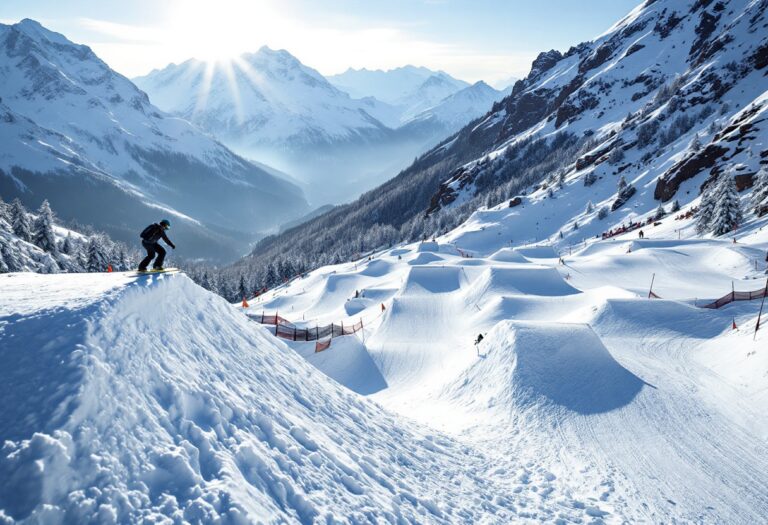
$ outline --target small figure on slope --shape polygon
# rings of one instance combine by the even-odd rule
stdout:
[[[153,266],[153,270],[162,270],[166,251],[158,242],[161,239],[172,248],[175,249],[175,246],[166,235],[165,231],[170,228],[170,223],[167,219],[163,219],[159,223],[155,223],[148,226],[141,232],[142,245],[147,250],[147,256],[140,262],[138,271],[142,272],[147,271],[147,267],[152,260],[157,256]]]

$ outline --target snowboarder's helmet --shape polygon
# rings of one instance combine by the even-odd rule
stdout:
[[[162,219],[159,224],[165,229],[169,229],[170,227],[170,221],[166,219]]]

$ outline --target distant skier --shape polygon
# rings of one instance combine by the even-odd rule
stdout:
[[[484,337],[481,332],[477,337],[474,343],[474,344],[476,348],[477,354],[479,357],[480,353],[479,348],[479,344],[481,343],[484,338]]]
[[[158,223],[154,223],[146,227],[141,233],[142,244],[147,252],[147,256],[140,262],[138,270],[142,272],[147,270],[149,263],[158,255],[153,265],[153,270],[162,270],[166,251],[158,242],[161,239],[173,249],[175,249],[175,245],[170,241],[165,232],[170,228],[170,223],[167,219],[163,219]]]
[[[644,234],[643,230],[640,230],[638,235],[640,239],[644,239]]]

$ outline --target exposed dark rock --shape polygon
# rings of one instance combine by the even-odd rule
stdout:
[[[757,70],[760,70],[768,66],[768,44],[764,44],[756,49],[751,58],[753,67]]]
[[[737,191],[741,192],[747,189],[752,187],[754,185],[756,172],[751,172],[753,173],[739,174],[734,177]]]
[[[700,18],[695,30],[697,37],[690,49],[689,54],[692,58],[698,53],[710,37],[716,28],[720,17],[712,14],[707,11],[703,11],[700,15]]]
[[[610,42],[606,42],[601,45],[585,60],[579,64],[579,73],[582,74],[603,64],[609,59],[613,52],[613,46]]]
[[[639,51],[644,48],[645,48],[645,45],[639,44],[635,44],[631,45],[627,50],[625,54],[625,58]]]
[[[660,35],[661,39],[665,39],[672,31],[684,18],[678,16],[675,11],[668,16],[666,20],[659,19],[659,20],[654,27],[654,31]]]
[[[654,198],[665,202],[671,199],[684,181],[692,178],[705,169],[713,167],[718,160],[729,151],[729,148],[714,144],[710,144],[704,149],[690,157],[680,161],[670,168],[663,176],[659,178],[654,193]]]
[[[615,201],[611,204],[611,211],[615,211],[625,204],[636,192],[636,188],[633,186],[627,186],[617,197]]]
[[[538,55],[534,61],[533,61],[529,78],[534,78],[554,67],[563,57],[562,53],[553,49],[553,50],[542,52]]]
[[[509,201],[509,206],[510,208],[518,206],[522,204],[523,200],[521,196],[516,196]]]

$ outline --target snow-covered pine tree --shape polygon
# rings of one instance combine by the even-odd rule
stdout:
[[[245,278],[244,274],[241,274],[240,277],[237,292],[238,298],[245,299],[248,294],[247,289],[245,282]]]
[[[60,252],[67,255],[73,255],[73,247],[71,235],[69,232],[62,242],[60,248]]]
[[[585,210],[585,214],[586,212],[588,214],[593,212],[594,208],[594,206],[591,200],[587,203]]]
[[[722,179],[715,193],[715,201],[712,214],[711,230],[716,235],[723,235],[728,233],[735,229],[742,222],[743,216],[740,198],[737,191],[734,178],[729,175],[725,175]]]
[[[628,185],[628,184],[624,176],[622,175],[621,175],[617,183],[617,189],[620,196],[622,192]]]
[[[666,214],[666,212],[663,206],[664,205],[660,203],[655,212],[653,218],[658,221],[662,219]]]
[[[608,160],[610,164],[616,165],[623,161],[625,157],[624,149],[619,145],[618,145],[612,149]]]
[[[58,250],[53,229],[54,220],[53,213],[47,200],[44,200],[40,207],[37,218],[34,224],[32,234],[32,239],[33,243],[45,251],[55,256],[58,254]]]
[[[603,206],[598,211],[598,212],[597,216],[598,220],[602,220],[606,218],[608,214],[609,211],[607,207]]]
[[[30,241],[32,237],[29,219],[26,210],[19,199],[17,198],[12,202],[11,209],[11,221],[14,235],[25,241]]]
[[[102,240],[99,236],[92,236],[87,244],[86,253],[86,259],[85,268],[87,272],[105,272],[109,263]]]
[[[693,138],[689,147],[692,151],[697,152],[701,150],[703,146],[701,142],[701,140],[698,133],[696,133]]]
[[[9,206],[2,198],[0,195],[0,227],[4,227],[6,223],[10,227],[11,220],[10,219],[10,210]]]
[[[673,202],[672,207],[670,211],[670,213],[674,213],[680,210],[680,204],[678,200],[676,198]]]
[[[588,187],[592,185],[596,182],[597,178],[597,177],[594,172],[590,172],[584,175],[584,186]]]
[[[578,221],[574,221],[573,228],[574,232],[575,231],[579,229],[579,225]]]
[[[765,208],[768,207],[768,168],[762,167],[756,175],[752,191],[752,195],[750,203],[750,206],[757,215]]]
[[[11,240],[4,236],[0,236],[0,273],[15,272],[23,271],[24,269],[23,265],[20,260],[15,248],[12,244]]]
[[[704,188],[701,197],[699,207],[696,217],[696,230],[698,234],[702,235],[710,230],[715,202],[715,189],[718,185],[718,181],[713,181]]]

